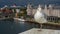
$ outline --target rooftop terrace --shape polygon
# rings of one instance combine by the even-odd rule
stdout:
[[[60,30],[56,30],[48,29],[42,29],[42,31],[37,31],[40,29],[38,28],[33,28],[24,32],[18,34],[60,34]]]

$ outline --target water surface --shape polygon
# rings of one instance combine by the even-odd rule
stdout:
[[[24,22],[16,21],[18,22],[14,21],[6,21],[8,20],[4,21],[5,20],[1,21],[0,22],[0,34],[17,34],[25,31],[30,29],[34,28],[34,24],[28,23],[29,22]]]
[[[3,20],[1,20],[0,23],[0,34],[16,34],[29,30],[33,28],[38,28],[41,27],[37,24],[29,22],[27,22],[15,21]],[[55,29],[60,30],[60,26],[56,26],[48,25],[43,25],[43,27],[41,28],[48,29]]]

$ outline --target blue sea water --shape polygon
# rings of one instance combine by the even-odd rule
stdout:
[[[16,34],[26,31],[35,27],[36,26],[30,23],[25,22],[21,22],[9,21],[2,20],[1,22],[0,20],[0,34]]]

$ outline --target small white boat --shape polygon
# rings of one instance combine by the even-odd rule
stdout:
[[[14,18],[14,20],[23,21],[27,21],[21,18]]]

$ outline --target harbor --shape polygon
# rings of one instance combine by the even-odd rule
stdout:
[[[44,7],[42,5],[39,5],[37,7],[34,8],[34,7],[32,7],[32,5],[28,4],[27,7],[16,6],[16,5],[10,6],[9,7],[6,5],[0,9],[0,34],[60,34],[60,12],[59,11],[60,11],[59,9],[55,8],[55,6],[52,5],[49,5],[48,8],[47,5],[44,5]],[[39,31],[40,28],[41,28],[41,25],[42,25],[42,29],[41,29],[42,31]],[[52,11],[54,11],[52,12]],[[57,7],[57,6],[56,7]],[[43,7],[43,8],[42,7]],[[53,9],[53,10],[52,10]],[[57,12],[58,11],[58,12]],[[43,12],[43,13],[42,12]]]

